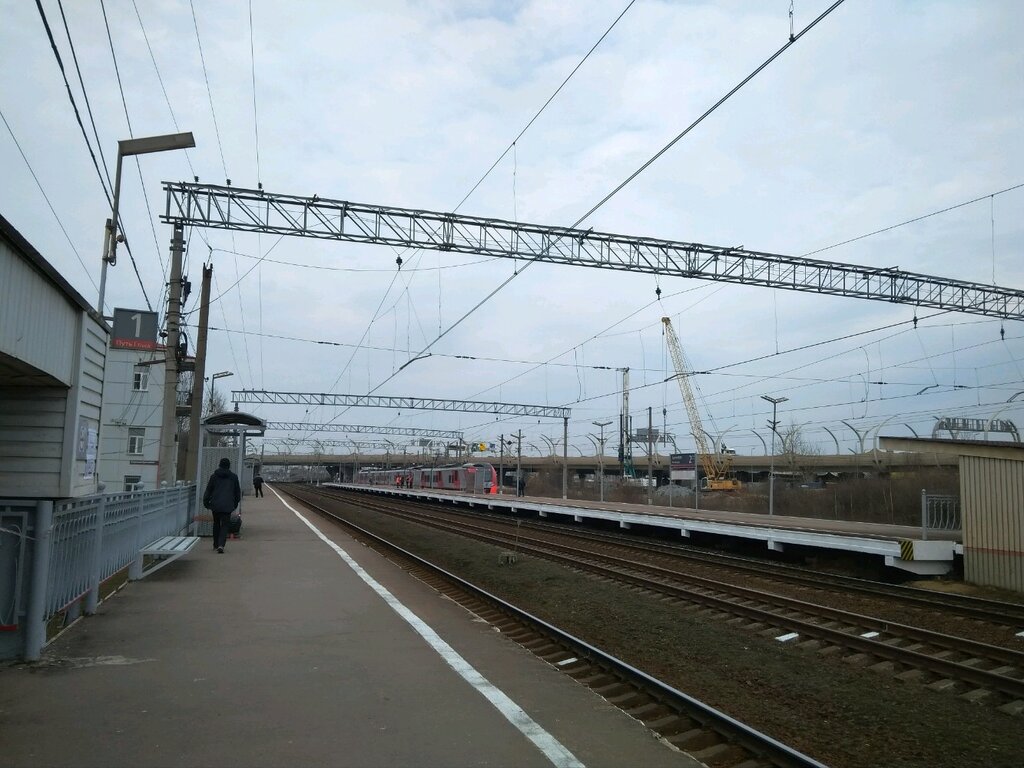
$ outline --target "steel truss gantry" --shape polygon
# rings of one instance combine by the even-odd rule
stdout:
[[[318,424],[299,422],[267,422],[266,430],[281,430],[311,432],[343,432],[357,434],[369,434],[394,435],[443,439],[462,440],[464,435],[461,431],[428,429],[409,427],[389,427],[327,423]]]
[[[399,444],[391,443],[382,440],[378,441],[321,440],[307,438],[302,440],[285,438],[265,438],[264,443],[268,445],[291,447],[302,445],[315,448],[332,447],[346,447],[359,450],[389,450],[394,453],[403,446]]]
[[[569,419],[572,409],[560,407],[432,398],[396,397],[366,395],[280,392],[249,390],[232,391],[232,401],[236,403],[281,404],[350,407],[374,407],[413,410],[434,410],[456,412],[485,413],[503,415]]]
[[[540,225],[449,213],[371,205],[339,200],[268,193],[264,191],[184,182],[163,182],[167,195],[164,222],[193,226],[428,249],[736,283],[889,302],[1024,321],[1024,290],[988,285],[907,272],[894,267],[882,268],[847,264],[726,247]]]

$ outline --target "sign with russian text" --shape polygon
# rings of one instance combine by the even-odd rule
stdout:
[[[696,453],[686,453],[684,454],[670,454],[670,480],[694,480],[696,467]]]
[[[157,350],[157,313],[149,311],[115,308],[111,343],[111,347],[124,349],[151,350]]]

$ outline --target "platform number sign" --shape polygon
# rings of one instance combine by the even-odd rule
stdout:
[[[144,350],[157,350],[157,313],[149,311],[115,308],[111,346],[117,348]]]

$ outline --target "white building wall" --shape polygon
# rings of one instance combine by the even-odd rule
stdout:
[[[126,477],[138,476],[145,489],[149,490],[157,488],[164,381],[163,350],[142,352],[135,350],[111,348],[108,352],[106,380],[104,384],[103,417],[101,448],[100,478],[108,492],[123,490]],[[145,429],[141,455],[128,454],[130,431],[133,427]],[[157,360],[155,364],[143,366],[148,373],[148,385],[144,391],[133,390],[134,375],[138,365]]]

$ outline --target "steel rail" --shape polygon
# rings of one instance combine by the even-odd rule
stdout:
[[[921,607],[956,611],[966,617],[1003,625],[1024,624],[1024,605],[955,594],[932,593],[922,589],[891,585],[859,578],[823,572],[812,572],[796,567],[732,555],[699,551],[683,545],[641,540],[635,537],[592,530],[581,530],[556,523],[530,520],[523,523],[536,529],[557,531],[566,536],[595,541],[606,541],[643,552],[656,553],[693,561],[714,567],[735,569],[763,577],[821,589],[829,587],[876,596],[883,596]],[[500,514],[481,512],[464,512],[466,516],[501,520],[509,518]]]
[[[646,691],[661,697],[664,703],[673,705],[680,710],[679,715],[693,719],[727,739],[737,743],[752,754],[768,760],[775,766],[798,768],[828,768],[824,765],[763,733],[655,678],[608,653],[440,567],[329,511],[290,489],[278,487],[282,490],[389,550],[397,553],[428,571],[439,575],[448,581],[496,606],[505,612],[539,628],[562,644],[575,649],[577,654],[586,657],[628,679],[639,682]],[[321,492],[319,493],[350,504],[352,499],[343,499]]]
[[[533,551],[536,555],[599,572],[608,577],[626,581],[643,588],[662,591],[692,602],[698,602],[719,610],[778,626],[806,637],[814,637],[876,657],[913,666],[999,692],[1016,699],[1024,699],[1024,681],[916,651],[895,647],[885,643],[736,602],[731,599],[649,579],[623,569],[657,574],[660,578],[681,579],[695,583],[701,588],[727,594],[738,599],[757,600],[784,610],[793,610],[872,630],[897,634],[936,646],[943,650],[955,650],[1024,669],[1024,654],[1016,651],[857,614],[728,584],[589,551],[584,553],[610,565],[602,566],[584,562],[579,556],[581,552],[571,546],[525,538],[520,534],[494,532],[476,533],[463,524],[440,524],[410,515],[412,522],[432,525],[457,534],[504,546],[515,540],[520,549]],[[389,506],[380,502],[375,504],[358,501],[359,505],[388,512]],[[409,505],[425,506],[420,502],[404,502]]]
[[[701,243],[632,236],[435,211],[368,204],[335,199],[299,196],[226,186],[181,182],[162,182],[167,195],[162,221],[181,225],[387,245],[398,248],[427,249],[660,275],[692,278],[865,299],[1024,321],[1024,290],[926,275],[888,267],[847,264]]]

